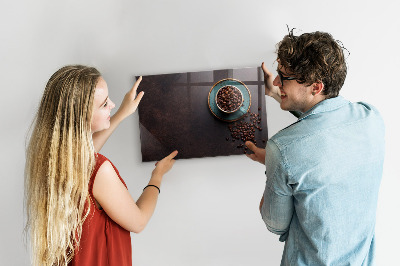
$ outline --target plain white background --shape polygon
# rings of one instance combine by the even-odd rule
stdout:
[[[29,253],[23,237],[24,218],[23,203],[23,176],[26,136],[46,83],[51,74],[63,65],[79,63],[96,66],[103,74],[108,84],[113,102],[120,103],[126,91],[131,88],[135,75],[142,75],[259,66],[263,60],[269,68],[275,69],[275,45],[287,32],[286,23],[299,34],[319,30],[328,32],[341,41],[351,54],[348,58],[348,77],[340,94],[352,101],[365,101],[377,106],[386,122],[386,158],[378,205],[376,232],[379,265],[393,265],[397,263],[399,231],[398,222],[400,206],[397,194],[399,185],[399,132],[397,105],[399,96],[399,37],[400,23],[397,2],[389,0],[373,1],[254,1],[211,0],[195,1],[130,1],[126,0],[100,1],[47,1],[43,0],[29,1],[14,0],[0,2],[0,62],[2,119],[0,145],[1,150],[0,207],[0,257],[1,265],[29,265]],[[133,264],[140,266],[177,265],[279,265],[283,244],[278,241],[278,236],[268,232],[258,213],[258,206],[265,184],[264,168],[243,156],[179,160],[165,178],[156,212],[145,230],[138,235],[132,234],[133,252]],[[136,113],[121,124],[102,151],[116,164],[133,197],[137,198],[148,180],[155,163],[141,163],[138,117]],[[280,110],[276,103],[267,98],[268,125],[270,136],[294,121],[291,115]]]

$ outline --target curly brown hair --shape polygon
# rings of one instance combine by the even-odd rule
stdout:
[[[338,96],[339,92],[343,85],[347,74],[347,67],[343,51],[346,50],[342,45],[340,41],[336,41],[329,33],[321,32],[317,31],[312,33],[305,33],[299,36],[295,36],[292,29],[277,45],[277,60],[285,69],[287,73],[296,77],[298,82],[302,84],[304,83],[308,86],[315,82],[321,82],[325,85],[322,93],[328,98],[332,98]]]

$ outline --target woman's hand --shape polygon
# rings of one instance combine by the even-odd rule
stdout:
[[[271,97],[272,97],[279,102],[281,102],[281,95],[279,87],[273,85],[274,77],[270,71],[266,68],[264,62],[263,62],[261,66],[262,69],[264,73],[265,94]]]
[[[161,160],[155,163],[156,167],[153,171],[152,174],[153,177],[157,176],[161,177],[169,171],[172,167],[175,162],[175,161],[173,158],[179,153],[176,150]]]
[[[122,119],[124,119],[135,112],[144,94],[144,91],[142,91],[137,95],[136,96],[137,89],[142,79],[141,75],[136,82],[134,84],[131,90],[127,92],[117,112],[115,113],[121,115]]]
[[[265,163],[265,149],[259,148],[255,146],[255,144],[249,141],[246,141],[245,144],[250,150],[254,152],[254,154],[246,154],[246,156],[253,160],[258,162],[264,165]]]
[[[105,143],[113,132],[122,121],[128,116],[135,112],[144,94],[143,90],[136,97],[136,92],[139,85],[143,77],[140,77],[135,83],[132,88],[125,96],[121,105],[118,110],[111,118],[110,123],[110,128],[97,132],[92,135],[93,143],[96,152],[99,152]]]

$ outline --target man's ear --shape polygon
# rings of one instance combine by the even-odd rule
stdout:
[[[324,87],[324,84],[321,82],[316,82],[312,84],[312,95],[317,95],[321,93]]]

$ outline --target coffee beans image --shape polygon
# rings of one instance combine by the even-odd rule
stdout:
[[[241,91],[236,87],[235,86],[227,85],[228,86],[221,87],[218,91],[216,97],[216,103],[218,108],[222,111],[226,113],[232,113],[238,110],[242,104],[243,102],[243,97]]]
[[[240,142],[236,147],[239,149],[243,149],[243,153],[248,153],[247,148],[244,143],[247,141],[250,141],[257,145],[256,136],[255,138],[256,132],[256,128],[258,131],[262,131],[261,118],[260,114],[253,113],[248,111],[241,119],[235,122],[229,124],[228,127],[232,141],[236,140]],[[262,139],[262,142],[265,143],[265,139]],[[228,142],[229,137],[225,138]]]

